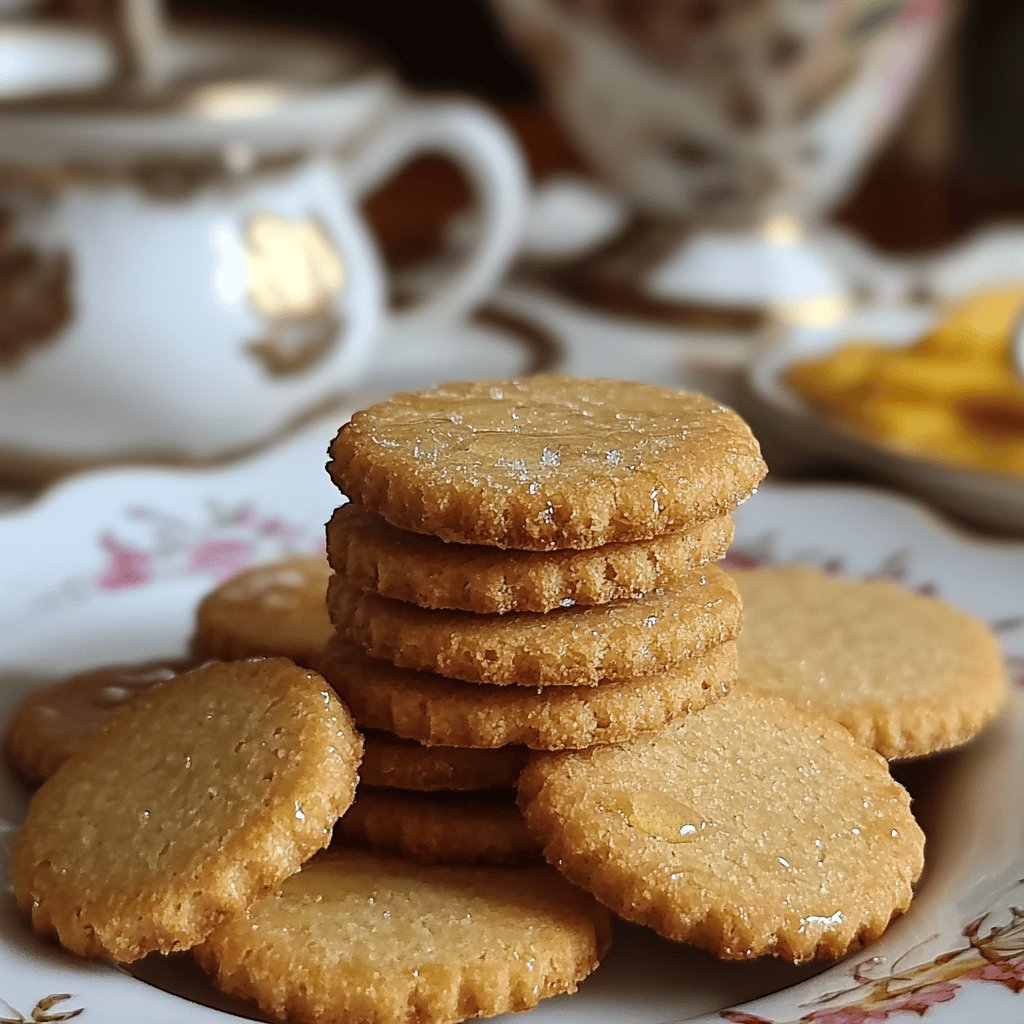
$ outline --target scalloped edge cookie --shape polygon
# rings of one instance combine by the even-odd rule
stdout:
[[[529,550],[596,547],[609,543],[648,539],[729,514],[753,493],[767,471],[755,437],[740,416],[706,396],[638,382],[539,375],[527,379],[446,384],[429,391],[399,394],[354,414],[330,445],[328,471],[342,493],[396,527],[457,542]]]
[[[891,580],[842,578],[800,565],[735,571],[734,579],[744,599],[745,628],[739,642],[741,669],[739,688],[776,695],[842,724],[860,741],[890,759],[923,756],[962,745],[982,731],[996,717],[1009,695],[1006,667],[998,641],[984,622],[936,597],[917,593]]]
[[[354,586],[424,608],[461,610],[478,613],[543,612],[573,605],[603,605],[619,599],[636,598],[650,591],[673,585],[694,569],[724,557],[735,531],[730,516],[715,519],[684,532],[672,533],[644,541],[603,545],[592,549],[531,552],[498,549],[477,545],[457,545],[394,527],[351,502],[338,508],[327,526],[328,555],[331,566]]]
[[[322,669],[346,702],[361,727],[384,730],[428,745],[491,748],[518,743],[534,749],[559,750],[622,742],[642,733],[660,729],[678,717],[700,710],[726,695],[739,670],[736,642],[727,642],[682,666],[678,672],[592,687],[525,688],[469,683],[402,669],[369,658],[348,642],[337,637],[326,649]]]
[[[17,905],[39,934],[54,937],[75,954],[131,962],[150,953],[185,950],[202,941],[226,915],[242,911],[253,899],[273,889],[330,840],[332,826],[353,801],[362,742],[346,709],[321,677],[279,658],[207,664],[146,692],[113,715],[36,793],[12,846],[11,869]]]
[[[340,849],[320,855],[274,894],[221,926],[195,954],[201,965],[225,993],[254,1000],[268,1016],[301,1024],[321,1024],[326,1020],[384,1024],[414,1020],[420,1024],[453,1024],[468,1018],[528,1010],[547,997],[574,992],[608,949],[611,937],[609,915],[590,898],[567,884],[548,867],[518,868],[423,866],[387,856]]]
[[[851,946],[875,939],[911,902],[913,885],[923,869],[924,836],[910,812],[910,798],[877,753],[858,744],[841,725],[800,710],[778,697],[734,694],[699,713],[685,717],[661,731],[618,746],[535,756],[519,778],[519,804],[549,863],[623,918],[651,927],[666,938],[689,943],[727,960],[774,956],[797,962],[843,956]]]
[[[649,593],[642,598],[596,606],[567,608],[547,613],[514,613],[489,617],[467,612],[423,609],[360,590],[336,573],[328,585],[328,610],[339,632],[374,657],[404,667],[471,682],[533,686],[596,686],[600,683],[666,673],[739,634],[741,605],[732,580],[718,567],[710,565],[686,575],[674,588]]]

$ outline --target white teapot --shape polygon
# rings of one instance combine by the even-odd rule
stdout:
[[[162,52],[164,88],[126,101],[104,90],[113,59],[102,37],[80,28],[5,26],[0,35],[0,475],[45,477],[72,466],[123,459],[201,459],[225,457],[267,440],[355,384],[377,341],[390,331],[436,329],[466,313],[485,296],[515,252],[528,190],[522,160],[508,133],[493,116],[465,101],[412,99],[390,75],[350,50],[258,35],[179,32],[168,37]],[[357,207],[362,197],[421,150],[446,154],[469,178],[478,206],[479,234],[462,265],[411,308],[389,312],[382,263]]]

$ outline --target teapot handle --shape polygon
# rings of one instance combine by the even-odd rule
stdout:
[[[359,200],[417,154],[428,152],[448,156],[468,177],[479,213],[479,235],[459,266],[413,305],[391,313],[387,326],[388,333],[425,330],[462,317],[487,296],[517,251],[526,212],[529,188],[525,166],[514,139],[497,118],[471,102],[452,100],[405,100],[394,116],[346,165],[346,177]]]

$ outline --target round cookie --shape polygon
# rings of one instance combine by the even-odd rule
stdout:
[[[754,491],[766,472],[757,443],[746,424],[735,413],[707,397],[658,386],[616,380],[537,376],[521,380],[447,384],[426,392],[400,394],[355,414],[331,443],[328,471],[343,493],[394,526],[456,542],[529,550],[596,547],[609,543],[649,539],[729,514]]]
[[[740,646],[742,686],[776,694],[845,725],[857,739],[889,758],[913,757],[960,745],[973,737],[991,721],[1006,700],[1008,690],[1004,662],[996,639],[982,622],[936,598],[916,594],[891,581],[841,579],[808,567],[772,567],[734,572],[746,612]]]
[[[193,664],[184,660],[131,665],[111,665],[80,673],[28,694],[17,705],[6,727],[4,741],[5,754],[17,770],[30,782],[38,784],[50,777],[109,717],[112,712],[154,685],[165,682]]]
[[[699,710],[726,694],[738,671],[736,643],[727,642],[690,661],[673,673],[590,687],[526,688],[467,683],[402,669],[368,658],[345,641],[334,639],[324,653],[323,672],[349,706],[360,727],[384,730],[429,745],[487,748],[516,744],[543,750],[579,749],[600,744],[620,743],[636,735],[658,729],[682,715]]]
[[[542,862],[539,843],[531,835],[516,805],[514,790],[498,790],[462,793],[428,793],[369,787],[361,783],[355,802],[337,825],[338,834],[358,845],[397,854],[421,863],[478,864],[507,865]]]
[[[858,744],[843,727],[770,696],[734,694],[697,714],[686,716],[660,732],[616,746],[569,753],[537,755],[520,776],[520,803],[532,832],[544,843],[546,860],[621,916],[653,928],[665,937],[694,944],[724,959],[742,959],[771,955],[794,961],[842,956],[854,943],[873,940],[912,900],[912,885],[922,871],[924,836],[910,813],[910,795],[890,777],[886,763],[877,753]]]
[[[605,680],[620,680],[668,672],[705,650],[735,637],[739,631],[741,611],[738,595],[729,577],[714,565],[687,574],[674,588],[653,592],[641,598],[597,606],[565,608],[545,614],[511,613],[501,616],[423,609],[360,590],[336,574],[328,586],[328,609],[338,631],[373,656],[397,665],[467,681],[530,686],[595,686]]]
[[[372,786],[421,791],[453,791],[513,788],[527,757],[527,749],[522,746],[506,746],[489,750],[441,746],[427,746],[397,736],[387,731],[371,731],[364,734],[364,754],[360,770],[361,781],[366,786]]]
[[[280,659],[207,664],[150,690],[114,714],[36,793],[11,849],[15,900],[40,934],[54,937],[75,954],[131,962],[149,953],[187,949],[201,941],[225,915],[242,911],[253,899],[272,889],[329,841],[333,824],[352,802],[362,743],[348,712],[320,677]]]
[[[330,570],[324,558],[296,556],[250,569],[226,581],[205,597],[198,607],[191,652],[198,659],[233,660],[256,656],[285,657],[304,666],[316,668],[316,660],[333,631],[325,609],[325,596]]]
[[[195,955],[223,991],[256,1001],[265,1014],[301,1024],[319,1024],[326,1020],[385,1024],[414,1020],[422,1024],[452,1024],[467,1018],[527,1010],[549,996],[575,991],[579,982],[594,969],[611,942],[608,914],[546,867],[519,869],[423,866],[395,858],[352,850],[333,850],[319,856],[283,884],[282,890],[221,925]]]
[[[600,605],[676,584],[693,569],[724,556],[733,537],[733,519],[727,515],[696,526],[689,531],[667,534],[645,541],[609,544],[593,549],[542,552],[503,550],[477,545],[452,545],[436,538],[397,529],[350,502],[337,509],[327,527],[328,558],[332,567],[355,587],[426,608],[458,609],[485,614],[502,614],[515,611],[544,612],[573,605]]]

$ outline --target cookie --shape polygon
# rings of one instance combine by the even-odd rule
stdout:
[[[336,574],[328,586],[328,609],[338,631],[374,657],[402,666],[467,681],[532,686],[594,686],[606,680],[620,680],[667,672],[707,650],[737,636],[742,612],[737,592],[726,574],[713,565],[690,573],[673,588],[653,592],[641,598],[596,606],[566,608],[544,614],[514,612],[501,616],[423,609],[360,590]]]
[[[514,787],[527,755],[526,747],[506,746],[491,750],[438,746],[429,747],[397,736],[387,731],[370,731],[364,735],[364,754],[359,774],[364,785],[422,791],[460,791]]]
[[[338,508],[327,527],[328,556],[332,567],[355,587],[426,608],[456,609],[497,615],[515,611],[542,612],[573,605],[602,605],[618,599],[639,597],[650,591],[674,585],[695,568],[724,557],[733,536],[732,518],[726,515],[682,532],[668,534],[645,541],[611,544],[591,549],[542,552],[504,551],[478,545],[455,545],[430,537],[395,528],[351,502]]]
[[[400,394],[355,414],[331,443],[328,469],[333,480],[348,497],[396,527],[461,543],[540,551],[561,548],[591,548],[610,543],[650,539],[729,514],[756,489],[766,470],[757,443],[746,424],[733,412],[707,397],[652,385],[615,380],[538,376],[520,380],[448,384],[425,392]]]
[[[6,756],[23,777],[35,784],[43,782],[105,722],[112,712],[154,685],[165,682],[193,664],[184,660],[132,665],[111,665],[77,674],[29,694],[20,701],[7,724],[4,737]]]
[[[638,734],[658,729],[680,716],[705,707],[726,694],[739,669],[735,642],[727,642],[690,661],[672,673],[589,687],[525,688],[466,683],[393,667],[388,663],[371,659],[338,638],[326,648],[322,671],[349,706],[361,728],[382,729],[424,744],[484,748],[520,744],[536,749],[559,750],[622,742]]]
[[[531,836],[517,807],[514,790],[494,790],[464,793],[418,792],[367,786],[361,783],[355,802],[338,824],[337,833],[356,845],[397,854],[421,863],[478,864],[507,865],[542,862],[539,843]]]
[[[885,761],[833,721],[801,711],[780,698],[738,693],[661,731],[618,746],[569,753],[536,755],[520,777],[520,803],[531,830],[544,845],[546,860],[622,917],[649,926],[667,938],[691,943],[725,959],[742,959],[771,955],[795,961],[842,956],[853,944],[874,940],[911,901],[913,884],[922,871],[924,836],[911,814],[909,794],[890,777]]]
[[[325,592],[330,571],[323,557],[293,557],[248,570],[220,585],[201,602],[197,612],[192,651],[197,659],[233,660],[256,656],[285,657],[301,665],[315,668],[317,657],[333,631],[325,609]]]
[[[841,579],[808,567],[773,567],[735,572],[745,608],[744,629],[740,640],[741,676],[745,688],[775,693],[843,724],[862,742],[889,758],[913,757],[956,746],[972,738],[992,720],[1006,700],[1008,690],[1003,659],[996,639],[982,622],[934,597],[914,593],[891,581]]]
[[[154,951],[172,952],[200,943],[225,915],[242,911],[253,899],[273,889],[330,840],[333,824],[352,802],[362,742],[347,711],[320,677],[281,659],[207,664],[148,691],[114,714],[37,792],[11,850],[15,900],[40,934],[54,937],[75,954],[131,962]]]
[[[527,1010],[546,997],[574,991],[608,948],[611,932],[606,912],[546,867],[516,869],[424,866],[395,858],[352,850],[333,850],[316,858],[272,895],[219,927],[195,955],[223,991],[255,1001],[271,1018],[305,1024],[353,1020],[368,1024],[415,1021],[419,1024],[452,1024],[467,1018]]]

